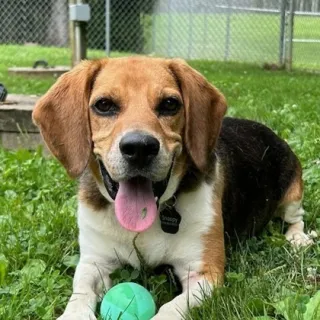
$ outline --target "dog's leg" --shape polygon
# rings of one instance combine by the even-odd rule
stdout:
[[[95,311],[97,302],[102,298],[103,290],[111,287],[111,282],[109,275],[111,271],[107,264],[99,258],[90,256],[81,258],[76,270],[73,282],[73,292],[71,297],[63,314],[58,320],[96,320]]]
[[[152,320],[168,320],[166,319],[174,320],[189,319],[187,315],[188,310],[192,308],[200,305],[206,297],[210,297],[215,286],[222,283],[223,274],[223,270],[217,271],[213,274],[214,273],[200,273],[193,271],[185,272],[184,280],[180,277],[183,290],[182,294],[179,295],[169,302],[163,305],[159,310],[156,316],[153,317]]]
[[[188,262],[184,263],[180,261],[180,263],[176,265],[174,264],[175,271],[181,282],[183,290],[183,292],[171,301],[163,305],[159,310],[158,314],[152,319],[155,320],[172,320],[189,319],[187,315],[186,315],[189,309],[200,305],[206,296],[211,296],[214,287],[222,284],[223,280],[225,263],[225,258],[224,237],[222,217],[221,206],[221,197],[219,200],[215,200],[213,204],[215,215],[214,222],[208,233],[203,236],[204,249],[202,259],[199,263],[193,262],[194,268],[189,270],[188,269]],[[198,268],[198,271],[193,270]]]
[[[300,165],[297,169],[296,176],[293,180],[285,194],[283,198],[279,207],[279,211],[281,212],[281,216],[284,221],[289,224],[288,229],[285,235],[286,239],[295,247],[306,246],[312,244],[313,242],[310,236],[304,233],[304,224],[303,220],[304,210],[302,206],[303,192],[303,186],[302,175]]]
[[[190,272],[186,277],[185,281],[182,281],[183,289],[183,293],[179,295],[169,302],[163,305],[159,310],[156,316],[153,317],[152,320],[166,320],[168,319],[173,320],[188,319],[186,314],[190,308],[200,305],[203,300],[206,296],[210,296],[214,285],[203,276],[195,272]]]
[[[289,224],[288,229],[285,235],[286,239],[294,246],[298,247],[301,246],[305,246],[309,245],[313,243],[311,237],[304,232],[304,224],[303,220],[304,210],[300,201],[294,201],[285,205],[283,208],[284,211],[283,216],[283,220]]]

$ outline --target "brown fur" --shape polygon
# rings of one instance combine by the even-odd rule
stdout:
[[[33,117],[34,121],[40,128],[41,133],[49,149],[53,154],[64,166],[71,177],[77,177],[83,172],[88,162],[91,151],[91,137],[88,116],[88,103],[92,86],[96,75],[104,63],[102,62],[92,62],[86,61],[79,65],[69,72],[61,76],[55,84],[37,103],[33,112]]]
[[[300,164],[299,162],[296,171],[296,175],[291,184],[284,195],[280,203],[280,207],[284,206],[292,202],[301,200],[303,196],[303,186],[302,173],[302,169]]]
[[[170,62],[170,68],[177,79],[182,93],[185,106],[185,115],[186,119],[185,130],[185,145],[193,161],[198,169],[202,172],[207,171],[211,153],[215,146],[221,127],[222,119],[226,111],[226,102],[224,96],[204,78],[201,74],[197,72],[181,60],[177,59]]]
[[[205,249],[203,255],[203,273],[207,279],[209,281],[216,285],[221,285],[223,282],[225,262],[224,228],[223,227],[222,204],[222,200],[224,185],[223,172],[223,168],[217,163],[217,172],[215,176],[215,186],[213,196],[213,209],[215,213],[214,222],[209,232],[205,235],[203,237],[205,244]]]
[[[107,207],[106,206],[110,204],[107,199],[103,196],[99,190],[97,185],[97,181],[102,183],[102,181],[97,162],[92,156],[89,163],[89,166],[81,177],[80,180],[80,185],[78,195],[79,200],[86,203],[90,207],[97,211]]]

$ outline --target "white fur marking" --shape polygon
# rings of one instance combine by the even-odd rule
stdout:
[[[214,214],[212,206],[212,198],[213,186],[203,182],[194,191],[177,196],[176,207],[182,218],[179,232],[175,235],[164,233],[161,228],[159,218],[149,229],[138,236],[136,244],[148,264],[154,266],[164,263],[172,264],[178,277],[184,282],[188,275],[194,275],[195,281],[190,281],[188,285],[184,284],[184,292],[173,300],[162,307],[157,319],[181,319],[180,312],[185,313],[188,309],[188,305],[193,306],[200,303],[199,287],[206,287],[204,279],[197,276],[201,270],[204,245],[202,237],[211,227],[214,222]],[[78,213],[79,239],[81,256],[74,280],[74,289],[73,294],[61,319],[81,319],[85,320],[94,319],[93,311],[99,298],[102,294],[104,285],[108,288],[111,284],[108,278],[109,273],[120,266],[121,262],[128,263],[136,268],[140,267],[139,259],[133,248],[132,241],[136,234],[122,228],[115,217],[113,203],[107,209],[96,211],[83,203],[79,202]],[[168,311],[173,312],[172,316],[166,318],[162,317]]]
[[[283,220],[288,223],[290,224],[294,224],[298,222],[302,221],[304,213],[305,213],[303,207],[302,209],[301,201],[294,201],[287,205],[286,205],[285,209],[284,216]]]
[[[213,288],[212,286],[206,279],[197,277],[197,279],[190,278],[189,284],[189,288],[182,293],[171,301],[162,306],[156,316],[153,317],[152,320],[178,320],[185,319],[185,315],[188,311],[190,309],[194,307],[199,306],[206,297],[211,295]]]
[[[295,247],[300,247],[307,246],[313,244],[313,241],[310,236],[304,233],[304,223],[305,222],[301,221],[296,223],[289,226],[287,231],[285,235],[286,239]]]
[[[287,205],[286,205],[284,213],[283,220],[289,224],[288,230],[285,235],[286,239],[295,247],[307,246],[312,244],[313,240],[306,234],[304,232],[304,227],[303,216],[305,212],[301,205],[301,201],[294,201]]]

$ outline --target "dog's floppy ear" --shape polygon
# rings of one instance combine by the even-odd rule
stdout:
[[[43,97],[38,101],[33,112],[32,116],[35,123],[40,129],[40,131],[49,149],[53,154],[63,165],[71,177],[77,177],[84,171],[90,156],[92,145],[88,112],[88,106],[90,94],[94,79],[101,67],[101,61],[84,61],[68,72],[62,75]]]
[[[182,94],[185,111],[185,144],[188,152],[192,160],[198,169],[203,173],[207,170],[210,156],[216,143],[221,128],[222,120],[227,108],[224,96],[199,73],[188,65],[182,59],[173,59],[169,61],[169,67],[176,78]]]

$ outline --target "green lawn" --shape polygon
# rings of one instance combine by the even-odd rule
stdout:
[[[29,319],[53,319],[62,312],[72,289],[72,278],[79,252],[75,219],[76,199],[76,183],[68,179],[64,171],[55,160],[44,159],[40,151],[30,152],[23,150],[11,152],[0,149],[0,319],[12,320]],[[320,320],[320,309],[317,315],[312,316],[312,308],[320,305],[320,275],[320,240],[311,247],[295,253],[286,242],[281,232],[282,226],[280,222],[272,222],[261,237],[255,238],[228,249],[228,260],[226,268],[226,282],[223,288],[215,290],[212,297],[206,301],[203,307],[192,311],[192,319],[243,320]],[[289,143],[302,161],[305,183],[306,229],[320,231],[320,76],[299,72],[265,71],[258,67],[245,64],[195,61],[192,65],[201,72],[227,96],[229,107],[229,115],[259,120],[271,127]],[[6,83],[10,91],[18,93],[43,93],[54,80],[8,77],[5,70],[10,65],[28,65],[44,54],[64,65],[70,57],[67,51],[25,48],[10,46],[6,55],[1,54],[0,67],[0,79]],[[172,290],[163,275],[155,275],[145,267],[136,277],[153,292],[159,304],[170,297]],[[125,269],[114,274],[114,282],[130,279],[131,274]]]
[[[151,39],[148,45],[151,52],[166,56],[182,56],[189,59],[201,59],[222,60],[227,59],[231,61],[254,62],[262,63],[265,62],[279,63],[279,50],[280,16],[276,15],[239,13],[230,15],[230,41],[228,45],[226,41],[227,19],[227,14],[168,14],[164,13],[153,16],[153,25],[151,33]],[[320,68],[320,56],[316,52],[320,52],[320,43],[311,44],[309,43],[294,43],[293,48],[293,59],[295,67]],[[316,39],[320,40],[320,17],[306,17],[296,16],[295,20],[294,37],[301,39]]]

